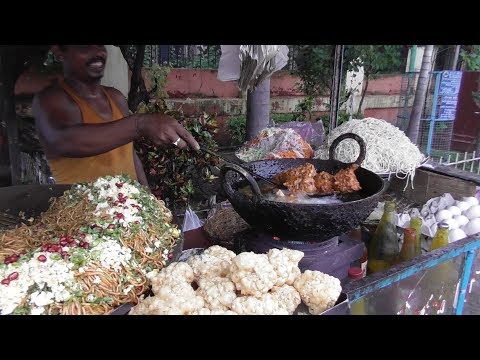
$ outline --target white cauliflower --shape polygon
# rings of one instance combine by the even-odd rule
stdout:
[[[235,252],[232,251],[218,245],[214,245],[206,249],[203,253],[209,255],[214,256],[221,259],[229,262],[230,263],[232,259],[236,256]]]
[[[153,297],[148,297],[141,301],[134,307],[130,310],[129,315],[183,315],[188,313],[189,309],[185,308],[181,302],[170,302],[155,296],[151,296]]]
[[[171,308],[175,309],[182,314],[186,314],[201,308],[205,306],[205,303],[202,297],[197,295],[195,291],[191,285],[183,280],[179,282],[164,282],[157,290],[154,297],[165,302]]]
[[[192,269],[187,263],[183,262],[174,262],[167,267],[162,269],[159,274],[152,278],[151,277],[152,290],[155,295],[159,291],[164,284],[171,284],[179,282],[191,283],[194,279],[194,274]]]
[[[199,287],[196,292],[200,296],[204,299],[207,307],[211,310],[229,310],[233,301],[236,299],[236,291],[235,284],[230,279],[221,277],[216,277],[214,278],[206,278],[200,279],[198,283]]]
[[[269,262],[267,254],[256,254],[252,252],[243,252],[235,257],[232,261],[230,279],[235,283],[236,287],[241,293],[243,295],[252,295],[259,298],[273,287],[277,280],[277,275],[273,267]]]
[[[268,255],[269,262],[270,262],[275,270],[277,275],[277,280],[274,286],[281,286],[285,284],[289,285],[293,285],[294,281],[301,273],[298,265],[300,261],[303,257],[304,253],[300,251],[288,249],[285,248],[281,250],[274,248],[269,250]]]
[[[294,287],[299,293],[303,302],[309,307],[309,312],[312,314],[317,315],[334,306],[342,290],[340,280],[334,277],[318,271],[313,271],[307,270],[298,277],[294,283]]]
[[[199,310],[193,312],[189,315],[239,315],[235,312],[230,310],[211,310],[207,308],[203,308]]]
[[[288,315],[288,311],[281,307],[278,302],[272,294],[268,293],[259,298],[252,296],[247,296],[237,297],[232,304],[232,310],[240,315]]]
[[[229,262],[214,256],[207,254],[201,253],[203,254],[191,256],[187,261],[187,262],[193,270],[194,276],[197,281],[202,278],[210,277],[222,277],[227,276],[230,270],[230,264]]]
[[[286,310],[290,316],[292,315],[301,303],[301,299],[300,295],[297,290],[293,286],[285,285],[278,287],[273,287],[271,294],[278,303],[280,307]]]

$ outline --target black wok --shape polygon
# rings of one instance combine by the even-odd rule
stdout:
[[[299,240],[321,242],[342,234],[358,226],[365,220],[378,204],[380,195],[385,191],[384,181],[376,174],[359,166],[355,173],[362,188],[359,192],[341,195],[343,203],[327,204],[310,204],[278,202],[267,199],[262,193],[256,180],[247,172],[235,164],[225,164],[221,170],[221,185],[226,196],[240,216],[253,227],[270,233],[279,237],[284,236],[298,238]],[[361,164],[365,157],[365,143],[357,134],[348,133],[340,136],[333,142],[329,150],[329,160],[305,159],[281,159],[257,161],[241,165],[264,177],[271,178],[275,175],[294,167],[309,163],[313,164],[317,171],[326,171],[333,174],[353,164]],[[360,146],[360,155],[354,163],[344,163],[334,159],[334,151],[340,142],[348,138],[356,140]],[[252,188],[253,197],[238,190],[248,185]]]

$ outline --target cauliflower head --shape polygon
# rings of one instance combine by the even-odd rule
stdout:
[[[192,268],[194,275],[195,280],[198,281],[202,278],[215,277],[223,277],[227,276],[230,270],[230,262],[214,256],[207,254],[203,253],[199,255],[195,255],[191,257],[187,260],[187,264]]]
[[[300,251],[296,250],[287,249],[285,248],[281,250],[274,248],[269,250],[268,254],[268,258],[270,263],[273,267],[277,275],[277,280],[274,286],[281,286],[285,284],[292,285],[301,272],[298,266],[300,260],[304,257],[304,253]]]
[[[301,297],[297,290],[292,286],[286,284],[280,287],[273,287],[271,294],[276,301],[278,302],[279,306],[287,311],[289,315],[292,315],[300,304],[301,302]]]
[[[232,302],[237,298],[235,284],[230,279],[222,277],[217,277],[213,278],[206,278],[200,279],[198,283],[199,287],[195,292],[205,300],[205,305],[211,310],[220,310],[225,311],[230,309]]]
[[[179,282],[191,283],[194,279],[194,274],[192,269],[187,263],[183,262],[174,262],[167,267],[162,269],[156,276],[150,279],[152,286],[152,291],[156,294],[164,284],[171,284]]]
[[[269,262],[267,254],[256,254],[252,252],[244,252],[233,258],[231,267],[230,278],[242,295],[251,295],[259,298],[273,287],[277,280],[277,275],[273,267]]]
[[[207,308],[203,308],[199,310],[191,313],[190,315],[239,315],[235,312],[230,310],[211,310]]]
[[[202,308],[204,303],[202,298],[197,296],[189,299],[180,299],[172,302],[156,296],[151,296],[142,300],[134,307],[130,310],[129,315],[184,315],[195,311]]]
[[[235,252],[234,252],[223,247],[218,245],[214,245],[206,249],[203,253],[209,255],[214,256],[221,259],[229,262],[230,263],[232,259],[236,256]]]
[[[232,310],[240,315],[288,315],[288,311],[281,307],[275,297],[272,294],[268,293],[259,298],[252,296],[246,296],[238,297],[233,301],[232,306]]]
[[[340,280],[327,274],[317,271],[307,270],[297,278],[294,283],[294,287],[299,293],[303,302],[309,307],[309,312],[314,315],[317,315],[334,306],[342,290]]]

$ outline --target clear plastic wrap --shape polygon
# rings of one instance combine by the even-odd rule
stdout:
[[[309,143],[305,141],[297,131],[291,128],[282,128],[270,127],[263,130],[253,139],[245,144],[236,152],[236,156],[243,161],[248,162],[262,160],[285,158],[312,158],[313,154],[313,150]]]

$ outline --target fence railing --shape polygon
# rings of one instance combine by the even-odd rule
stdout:
[[[439,164],[447,166],[451,166],[468,172],[480,174],[480,154],[476,154],[476,150],[471,153],[466,152],[464,153],[449,154],[444,156],[440,156],[439,160]]]

